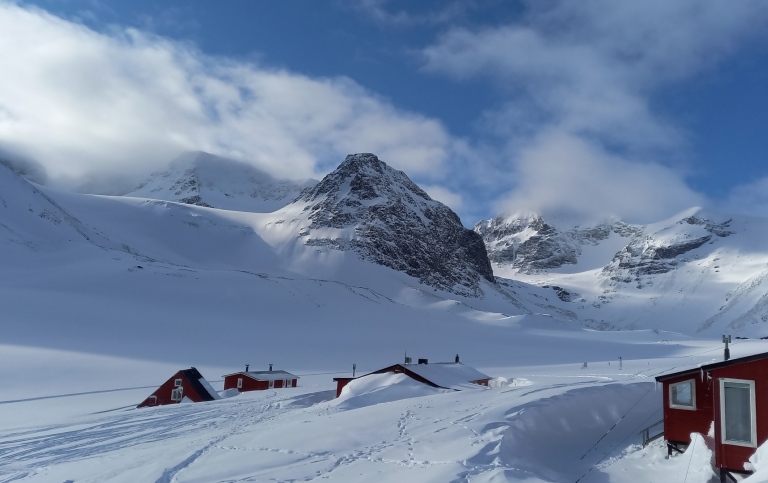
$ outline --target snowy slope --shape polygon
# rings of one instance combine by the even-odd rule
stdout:
[[[768,251],[762,242],[768,234],[768,219],[734,216],[693,208],[661,222],[644,226],[624,224],[620,222],[573,229],[559,229],[540,221],[537,226],[524,220],[498,218],[479,225],[475,229],[484,235],[497,276],[536,285],[551,290],[551,302],[562,310],[568,310],[577,318],[595,328],[654,328],[686,332],[718,334],[724,331],[745,336],[768,336],[768,287],[762,283],[768,273]],[[526,229],[514,231],[522,225]]]
[[[3,343],[0,354],[0,482],[92,481],[206,482],[215,481],[576,481],[635,481],[650,474],[672,482],[690,460],[697,464],[687,481],[707,481],[706,453],[666,462],[663,447],[637,448],[637,432],[660,416],[660,395],[649,382],[654,375],[720,358],[718,341],[656,330],[593,331],[581,324],[604,307],[578,308],[578,302],[564,302],[545,280],[549,276],[574,292],[574,287],[621,287],[628,284],[597,267],[601,243],[582,245],[582,258],[590,250],[589,272],[526,274],[534,284],[501,278],[497,284],[474,272],[482,296],[439,288],[358,252],[304,240],[353,240],[358,226],[399,227],[382,216],[365,218],[365,206],[392,207],[392,197],[339,197],[340,190],[322,190],[272,213],[233,211],[149,199],[68,194],[34,186],[0,168],[0,304],[3,308]],[[176,370],[194,366],[220,390],[220,377],[246,365],[266,368],[267,363],[301,376],[299,388],[248,394],[209,403],[137,410],[133,408]],[[492,389],[461,392],[428,391],[405,380],[378,380],[334,402],[332,376],[348,374],[354,362],[360,374],[402,361],[403,353],[436,361],[460,359],[496,378]],[[700,238],[716,225],[689,223],[671,220],[651,228],[661,242],[685,241],[684,231],[693,228]],[[417,219],[416,233],[437,222],[425,209],[443,210],[430,199],[415,199],[403,207]],[[674,257],[683,257],[753,229],[733,221],[725,238],[716,234],[706,243]],[[736,341],[733,357],[767,350],[766,341]],[[330,203],[328,212],[354,215],[338,227],[323,219],[322,203]],[[643,250],[629,253],[632,265],[618,263],[616,272],[647,266]],[[648,301],[637,300],[636,315],[648,311]],[[760,249],[744,239],[738,249]],[[361,204],[346,210],[346,200]]]
[[[249,164],[202,152],[189,152],[180,156],[170,164],[167,170],[154,173],[138,187],[125,195],[126,196],[164,200],[237,211],[264,212],[271,212],[289,203],[299,195],[302,190],[310,188],[316,184],[317,180],[284,180],[275,178],[267,173]]]
[[[243,363],[253,358],[257,345],[260,360],[286,364],[302,362],[334,368],[368,358],[371,370],[399,356],[405,348],[430,354],[481,353],[485,339],[501,346],[508,342],[495,336],[499,329],[536,319],[548,324],[552,317],[528,315],[499,291],[494,297],[475,299],[432,289],[404,273],[359,258],[354,253],[338,252],[341,257],[317,255],[317,248],[300,244],[289,254],[283,245],[269,243],[259,232],[269,231],[269,215],[230,211],[138,198],[98,196],[42,191],[7,170],[0,172],[4,188],[3,247],[0,298],[9,325],[4,332],[4,342],[197,364]],[[315,342],[318,348],[314,353],[292,343],[297,337]],[[455,333],[443,331],[449,327],[465,334],[466,343],[456,344]],[[413,324],[422,324],[426,333],[412,333]],[[364,344],[348,350],[350,340]],[[359,347],[376,345],[377,352]],[[276,341],[264,347],[256,341]],[[440,336],[427,334],[440,327]],[[52,212],[57,218],[40,216]]]
[[[641,449],[638,432],[661,417],[661,394],[655,390],[652,377],[677,365],[704,363],[721,351],[717,344],[690,340],[663,356],[664,343],[646,333],[629,334],[623,338],[655,348],[652,358],[627,360],[623,369],[595,361],[587,371],[574,364],[552,364],[545,359],[553,352],[542,345],[543,352],[523,365],[481,368],[497,378],[493,388],[470,391],[446,391],[420,386],[402,376],[385,375],[349,386],[342,398],[333,399],[332,374],[302,374],[300,388],[246,393],[233,398],[205,403],[136,409],[129,404],[146,396],[150,388],[0,402],[4,414],[13,414],[14,418],[0,418],[0,481],[159,482],[302,481],[507,481],[548,482],[577,481],[596,482],[671,481],[708,482],[712,472],[705,443],[684,455],[665,461],[666,450],[660,443]],[[147,371],[135,361],[101,358],[98,362],[111,369],[121,364],[128,373]],[[736,342],[734,357],[760,350],[764,341]],[[92,358],[90,368],[77,370],[92,382],[107,381],[114,373],[95,374]],[[40,374],[40,383],[55,380],[62,376],[48,371]],[[213,381],[217,373],[213,368],[202,368],[202,373]],[[612,348],[607,346],[590,354],[604,357]],[[11,359],[1,352],[0,363],[7,364]],[[12,356],[26,358],[22,348]],[[597,339],[612,335],[598,332]]]

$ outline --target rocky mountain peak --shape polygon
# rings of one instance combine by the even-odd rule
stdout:
[[[415,203],[422,201],[436,203],[403,172],[393,169],[375,155],[370,153],[349,154],[338,168],[329,174],[313,189],[307,191],[300,197],[305,201],[311,201],[316,200],[323,196],[336,200],[345,199],[353,204],[359,201],[371,202],[377,200],[384,202],[388,200],[402,199]]]
[[[304,192],[295,202],[307,204],[303,209],[311,224],[301,235],[305,238],[305,244],[323,246],[341,250],[353,250],[362,258],[406,273],[433,287],[457,293],[475,296],[481,295],[480,278],[494,283],[493,273],[481,237],[463,226],[459,218],[450,208],[431,198],[402,172],[392,168],[371,153],[348,155],[337,169],[330,173],[314,187]],[[338,229],[329,235],[328,228]]]

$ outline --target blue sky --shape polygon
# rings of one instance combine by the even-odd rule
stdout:
[[[9,67],[0,82],[0,155],[45,166],[49,184],[103,186],[133,182],[185,150],[198,149],[246,160],[278,176],[319,177],[335,167],[348,152],[373,152],[414,179],[431,194],[456,210],[466,225],[497,214],[534,212],[583,219],[614,215],[632,222],[655,221],[695,205],[768,217],[768,28],[768,4],[759,1],[725,2],[676,1],[620,2],[591,0],[568,2],[343,0],[274,2],[44,0],[0,2],[0,60]]]

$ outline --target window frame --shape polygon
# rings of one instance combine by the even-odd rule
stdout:
[[[183,386],[181,386],[174,388],[171,392],[171,401],[174,402],[181,402],[183,399]]]
[[[274,387],[274,380],[270,379],[268,383],[268,387],[269,389],[273,389]]]
[[[719,382],[720,396],[719,394],[720,404],[720,422],[721,442],[724,444],[754,448],[757,448],[756,407],[756,398],[755,381],[751,380],[727,378],[720,378]],[[749,389],[750,413],[751,433],[750,431],[751,442],[731,440],[726,440],[725,413],[725,386],[727,383],[746,384]]]
[[[694,411],[697,409],[696,402],[696,378],[691,378],[693,379],[689,379],[675,383],[669,384],[669,407],[673,409],[689,410]],[[691,388],[691,405],[683,405],[673,403],[673,398],[674,388],[678,386],[684,384],[690,384]]]
[[[174,381],[174,387],[181,387],[183,382],[181,378],[176,378]]]
[[[242,389],[243,385],[243,379],[242,377],[238,377],[236,386],[238,390],[239,389]]]

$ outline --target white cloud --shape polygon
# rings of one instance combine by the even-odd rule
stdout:
[[[464,209],[464,201],[462,195],[445,188],[445,187],[437,185],[422,185],[421,188],[428,193],[430,197],[450,207],[455,213]]]
[[[423,51],[425,70],[447,74],[459,80],[480,77],[492,78],[507,98],[503,104],[487,111],[481,122],[505,146],[507,182],[511,191],[500,206],[509,211],[569,211],[583,215],[610,214],[630,218],[661,216],[704,201],[686,185],[684,168],[687,146],[686,131],[651,108],[654,94],[671,83],[684,80],[716,66],[717,62],[757,38],[764,39],[768,20],[768,4],[757,1],[720,3],[691,0],[632,2],[587,0],[576,2],[529,2],[526,13],[511,24],[472,31],[461,28],[452,29]]]
[[[247,160],[280,177],[315,177],[333,168],[350,152],[375,152],[394,166],[427,178],[438,175],[451,147],[451,139],[440,122],[399,109],[346,78],[315,79],[287,71],[205,55],[188,46],[136,30],[114,28],[110,34],[102,34],[39,10],[0,1],[0,108],[0,149],[42,163],[53,180],[76,179],[142,173],[170,160],[181,151],[199,149]]]
[[[645,223],[657,221],[669,215],[704,203],[705,199],[688,188],[680,175],[669,168],[656,163],[642,163],[632,162],[607,152],[592,143],[570,133],[553,131],[543,133],[520,153],[517,168],[517,188],[499,204],[500,210],[507,213],[533,212],[585,222],[606,216],[619,216],[628,222]]]
[[[391,0],[353,0],[348,3],[350,7],[355,9],[377,22],[381,24],[400,26],[410,26],[446,23],[461,17],[469,10],[475,7],[475,4],[464,1],[440,2],[439,7],[422,13],[413,12],[414,7],[420,7],[424,5],[415,5],[413,1],[405,3],[409,10],[393,8],[392,4],[396,3]]]
[[[750,183],[738,186],[732,189],[727,198],[715,206],[719,210],[726,212],[734,212],[763,217],[768,217],[768,177],[763,177]]]

